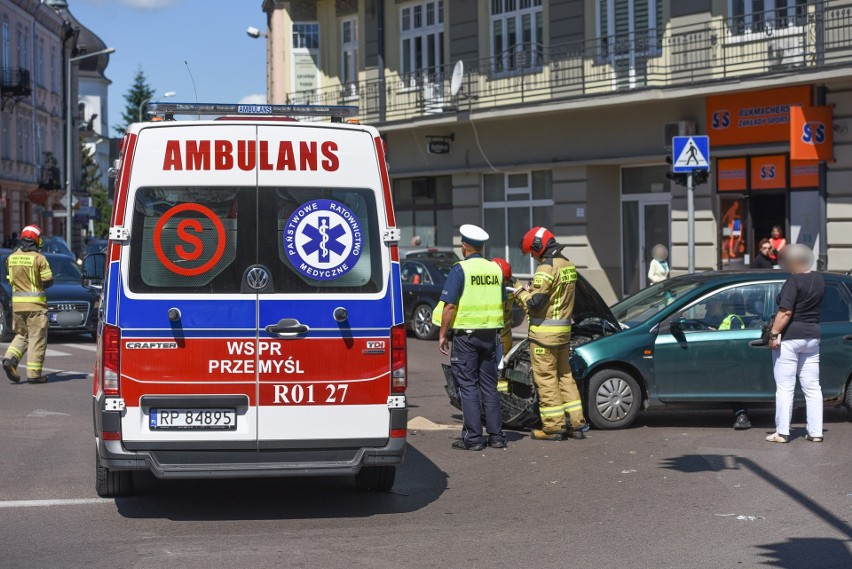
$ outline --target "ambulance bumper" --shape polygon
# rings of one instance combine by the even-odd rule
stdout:
[[[127,448],[121,441],[105,440],[96,437],[99,458],[103,465],[112,470],[148,470],[161,479],[243,478],[254,477],[345,476],[356,475],[364,466],[384,466],[397,465],[403,462],[407,444],[406,438],[389,438],[383,441],[305,441],[285,449],[183,449],[172,447],[165,449],[133,450]],[[393,409],[391,426],[406,425],[407,409]]]

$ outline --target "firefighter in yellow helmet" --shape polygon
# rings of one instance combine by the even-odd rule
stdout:
[[[539,263],[531,284],[517,290],[515,294],[516,299],[528,308],[530,352],[534,378],[538,390],[542,429],[533,430],[531,435],[533,439],[556,441],[566,438],[585,439],[586,428],[580,395],[570,369],[569,358],[572,319],[577,275],[575,266],[562,253],[563,246],[557,243],[554,234],[544,227],[535,227],[526,233],[521,243],[521,249],[524,254],[531,254]],[[566,414],[570,420],[566,430]]]
[[[16,383],[21,379],[17,367],[29,348],[29,355],[27,361],[27,380],[32,383],[45,383],[48,377],[43,374],[43,363],[46,349],[48,327],[46,289],[53,284],[53,275],[47,260],[39,251],[44,243],[40,228],[34,225],[29,225],[22,230],[18,249],[7,257],[7,275],[12,288],[13,325],[16,335],[6,352],[2,362],[3,369],[10,380]]]

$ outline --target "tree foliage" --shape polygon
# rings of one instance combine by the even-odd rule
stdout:
[[[141,104],[151,99],[155,95],[155,90],[151,87],[143,70],[140,67],[135,74],[133,83],[124,96],[126,103],[125,109],[122,113],[123,126],[114,126],[114,129],[118,134],[124,136],[127,125],[140,121],[139,108]],[[148,114],[143,112],[142,119],[148,119]]]
[[[105,237],[108,233],[110,225],[112,209],[107,190],[101,182],[101,175],[99,167],[92,153],[81,142],[81,169],[80,190],[90,193],[92,204],[96,211],[94,222],[94,234],[98,237]]]

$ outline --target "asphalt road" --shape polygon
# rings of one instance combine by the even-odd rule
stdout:
[[[451,567],[528,569],[546,567],[619,568],[694,568],[771,567],[797,569],[852,568],[852,425],[841,410],[828,410],[825,444],[811,444],[802,439],[801,416],[796,415],[797,437],[788,445],[771,445],[761,439],[772,426],[771,411],[754,412],[752,431],[734,432],[730,412],[644,413],[635,428],[616,432],[593,431],[588,441],[540,442],[513,432],[508,450],[468,453],[451,450],[459,419],[444,395],[436,343],[410,340],[410,416],[430,428],[412,431],[407,458],[392,494],[358,494],[347,480],[254,480],[161,482],[148,475],[137,477],[137,496],[115,500],[99,500],[94,491],[90,382],[95,346],[81,338],[53,338],[45,367],[58,370],[45,385],[0,383],[0,567],[297,567]]]

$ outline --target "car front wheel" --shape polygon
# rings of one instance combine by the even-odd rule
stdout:
[[[425,340],[433,340],[437,339],[439,328],[432,323],[433,308],[424,304],[417,307],[414,312],[412,320],[412,328],[415,335],[418,339]]]
[[[641,407],[642,397],[641,391],[638,383],[630,374],[620,370],[606,369],[593,374],[589,382],[588,416],[592,423],[597,427],[604,430],[618,429],[627,427],[634,421]]]

